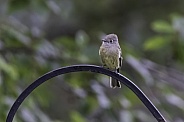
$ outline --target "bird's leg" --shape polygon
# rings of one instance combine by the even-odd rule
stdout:
[[[118,74],[119,72],[119,68],[115,71],[117,71]]]
[[[108,69],[110,69],[105,65],[107,64],[103,64],[102,67]]]

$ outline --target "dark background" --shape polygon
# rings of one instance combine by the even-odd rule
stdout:
[[[169,122],[184,122],[184,82],[184,20],[184,0],[93,0],[89,1],[85,0],[0,0],[0,122],[4,122],[8,112],[13,103],[19,95],[26,87],[43,74],[60,67],[77,64],[90,64],[101,65],[100,59],[98,55],[98,50],[101,44],[100,38],[105,34],[114,33],[118,35],[124,59],[121,73],[136,83],[160,111]],[[121,89],[113,89],[109,88],[108,76],[87,72],[80,72],[60,76],[52,79],[36,89],[23,103],[18,111],[14,120],[17,122],[156,122],[156,120],[136,96],[124,84]]]

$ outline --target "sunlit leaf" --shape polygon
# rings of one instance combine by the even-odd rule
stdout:
[[[18,75],[16,71],[12,66],[7,63],[6,63],[4,59],[0,57],[0,70],[4,71],[5,72],[13,79],[17,79]]]
[[[153,24],[152,22],[152,26],[151,24],[153,30],[157,32],[166,33],[170,33],[174,32],[172,26],[172,25],[165,21],[161,20],[157,21],[156,20]]]
[[[166,38],[161,36],[156,36],[154,37],[153,37],[147,40],[144,44],[144,49],[147,50],[154,50],[164,47],[169,41],[170,43],[169,39]]]
[[[71,121],[74,122],[87,122],[85,120],[78,112],[74,111],[71,113]]]
[[[10,26],[6,25],[2,25],[1,28],[3,32],[3,36],[6,40],[6,42],[8,46],[12,46],[12,45],[14,46],[15,44],[19,45],[23,44],[25,45],[29,45],[31,41],[31,39],[25,34],[21,32]],[[14,41],[14,43],[11,42]]]
[[[54,44],[58,46],[62,46],[63,48],[70,49],[75,49],[76,47],[75,42],[74,44],[74,39],[70,37],[66,37],[68,36],[64,37],[59,37],[54,40]]]

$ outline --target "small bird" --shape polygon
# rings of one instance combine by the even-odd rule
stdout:
[[[117,35],[115,34],[109,34],[105,36],[102,40],[102,45],[101,45],[99,50],[99,54],[101,58],[102,63],[104,68],[106,68],[112,71],[118,72],[119,74],[119,70],[122,65],[122,58],[123,60],[121,53],[121,49],[119,44]],[[110,78],[110,87],[113,88],[117,88],[115,87],[121,88],[121,85],[119,81],[111,77]]]

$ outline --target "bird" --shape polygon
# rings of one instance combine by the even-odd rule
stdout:
[[[123,59],[121,50],[118,40],[118,36],[115,34],[109,34],[103,37],[105,38],[102,38],[102,43],[99,50],[99,53],[103,67],[115,72],[119,73],[119,69],[120,69],[122,65],[122,61]],[[121,86],[120,81],[117,80],[111,77],[110,78],[110,87],[113,88],[121,88]]]

